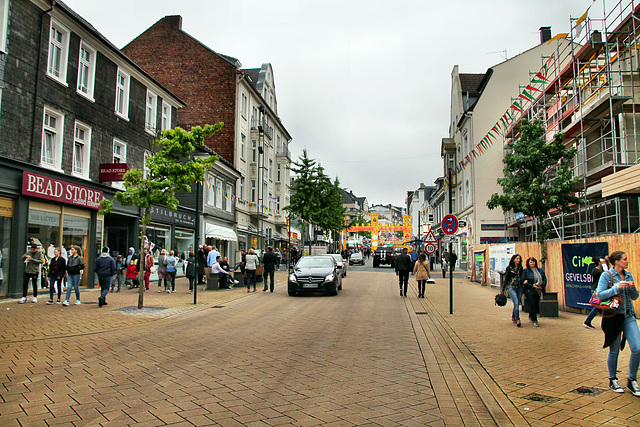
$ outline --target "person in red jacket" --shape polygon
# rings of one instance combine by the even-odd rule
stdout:
[[[137,272],[137,268],[135,264],[134,260],[131,260],[129,265],[127,268],[125,278],[125,283],[128,283],[130,288],[136,287],[140,286],[137,278],[138,273]]]

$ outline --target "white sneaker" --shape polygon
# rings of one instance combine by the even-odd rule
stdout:
[[[233,284],[237,284],[241,283],[237,280],[232,281],[235,283]]]
[[[37,297],[35,297],[32,299],[32,303],[37,303],[38,299],[37,301]]]
[[[161,293],[163,291],[160,289],[158,289],[158,293]]]
[[[26,297],[22,297],[18,302],[20,304],[26,303],[27,300]]]
[[[168,288],[166,292],[168,293],[171,293],[171,290],[169,289]]]
[[[175,293],[178,291],[176,290],[171,291],[174,293]]]
[[[80,300],[76,300],[75,305],[80,305],[81,303],[81,301]]]

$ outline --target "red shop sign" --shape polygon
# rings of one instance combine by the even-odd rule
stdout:
[[[100,209],[99,203],[104,198],[103,191],[93,189],[50,177],[24,171],[23,173],[22,194],[87,208],[96,209]]]
[[[112,181],[123,181],[123,176],[130,168],[129,164],[125,163],[104,163],[99,166],[99,182]]]

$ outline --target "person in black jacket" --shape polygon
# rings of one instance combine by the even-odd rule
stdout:
[[[595,257],[595,259],[597,264],[592,273],[592,278],[593,280],[591,290],[596,290],[600,277],[604,271],[608,271],[608,265],[606,261],[603,257]],[[593,319],[598,314],[598,310],[594,307],[593,307],[590,312],[583,324],[586,328],[591,329],[596,329],[591,323]]]
[[[62,257],[60,248],[54,248],[54,257],[51,259],[49,269],[48,275],[50,282],[50,299],[46,304],[54,304],[53,298],[57,288],[57,303],[60,304],[60,302],[62,291],[62,281],[66,273],[66,260]]]
[[[195,259],[193,251],[189,251],[189,257],[184,261],[183,268],[186,263],[186,276],[189,281],[189,294],[193,293],[195,282],[196,276],[195,263]]]
[[[523,273],[522,257],[518,254],[514,254],[511,258],[505,273],[503,282],[501,285],[501,290],[503,293],[507,289],[513,304],[512,322],[520,328],[521,324],[519,314],[519,306],[523,293],[523,289],[521,281],[522,271]]]
[[[106,300],[110,288],[111,278],[115,273],[116,269],[115,261],[109,254],[109,247],[103,247],[100,256],[95,260],[94,267],[94,271],[97,275],[101,288],[101,295],[98,300],[100,306],[107,305]]]
[[[399,278],[400,294],[401,297],[406,297],[408,284],[409,275],[412,270],[412,260],[408,253],[407,248],[403,248],[402,254],[398,256],[395,260],[395,268],[396,274]]]
[[[277,263],[277,257],[275,253],[274,254],[273,249],[270,245],[267,250],[263,256],[262,264],[264,265],[264,271],[263,275],[264,281],[264,285],[263,292],[267,291],[268,287],[270,289],[270,293],[274,291],[274,277],[275,267]],[[271,281],[269,287],[268,283],[268,277]]]

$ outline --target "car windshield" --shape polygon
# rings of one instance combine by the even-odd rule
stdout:
[[[300,259],[296,266],[298,268],[332,268],[334,264],[332,260],[328,258],[322,257],[313,258],[307,257],[303,257],[305,258]]]
[[[336,261],[337,262],[341,263],[342,261],[343,263],[343,260],[340,254],[331,254],[331,255]]]
[[[361,258],[362,256],[362,254],[360,253],[354,253],[354,255],[353,253],[351,257],[352,259],[355,258]]]

